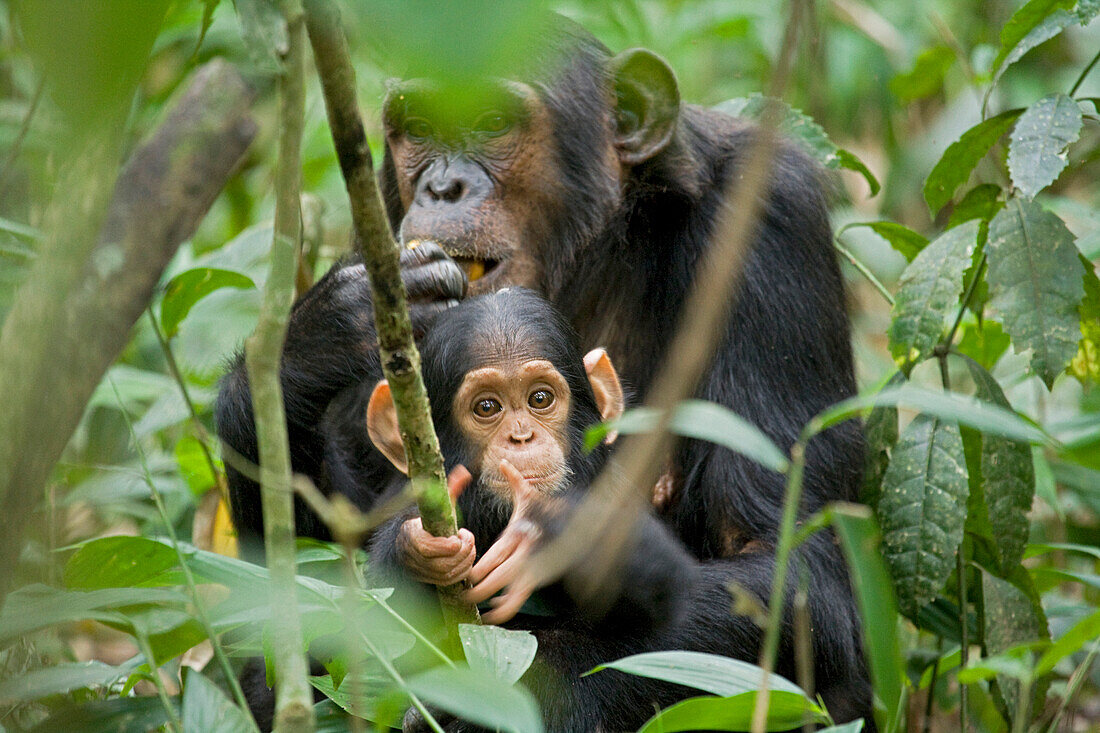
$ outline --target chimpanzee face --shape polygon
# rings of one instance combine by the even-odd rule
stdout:
[[[397,190],[406,213],[400,225],[400,239],[406,247],[425,239],[435,241],[466,271],[472,294],[490,291],[509,284],[540,288],[539,251],[550,235],[548,222],[558,219],[565,198],[549,112],[532,86],[521,82],[503,81],[457,92],[436,87],[425,81],[410,81],[392,87],[387,97],[383,116],[388,150],[396,178]]]

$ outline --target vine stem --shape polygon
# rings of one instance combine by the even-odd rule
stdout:
[[[1097,53],[1081,73],[1070,90],[1068,96],[1072,97],[1078,90],[1088,75],[1100,60],[1100,52]]]
[[[169,717],[165,725],[170,733],[182,733],[183,728],[179,713],[172,703],[163,680],[160,675],[159,671],[147,633],[144,629],[135,625],[134,634],[138,646],[150,666],[150,676],[159,698]]]
[[[882,283],[861,260],[842,243],[839,238],[834,238],[834,248],[848,260],[875,288],[893,308],[895,300],[888,290]]]
[[[288,436],[279,370],[290,308],[293,298],[296,267],[296,241],[300,233],[301,142],[304,116],[304,58],[305,34],[303,14],[299,0],[282,0],[280,8],[287,26],[287,43],[278,80],[278,151],[275,186],[275,216],[270,271],[255,332],[246,340],[245,359],[251,389],[259,449],[265,550],[271,581],[269,602],[272,607],[272,639],[276,676],[276,705],[274,725],[275,733],[311,733],[314,729],[312,690],[307,678],[308,668],[296,590],[295,525]]]
[[[165,526],[169,541],[175,553],[199,621],[211,644],[215,657],[237,703],[244,711],[249,708],[238,678],[218,638],[205,603],[198,589],[196,581],[183,552],[163,499],[152,478],[146,454],[139,441],[134,429],[132,420],[126,409],[120,393],[114,380],[108,374],[108,381],[112,389],[141,465],[143,475],[158,513]]]
[[[964,296],[963,300],[952,326],[946,337],[941,344],[940,350],[943,352],[949,350],[959,327],[966,310],[969,306],[977,287],[977,284],[981,281],[987,261],[987,256],[983,245],[983,250],[973,277]]]

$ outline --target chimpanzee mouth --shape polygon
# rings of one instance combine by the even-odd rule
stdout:
[[[455,262],[465,273],[469,282],[473,282],[489,275],[499,266],[500,262],[499,260],[473,258],[464,256],[452,255],[452,258]]]

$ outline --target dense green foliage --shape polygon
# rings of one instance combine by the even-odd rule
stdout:
[[[1097,0],[1040,0],[979,3],[802,2],[801,32],[782,130],[836,175],[836,243],[849,281],[861,396],[826,412],[807,425],[798,445],[840,420],[863,418],[869,445],[863,499],[871,508],[835,506],[780,537],[784,552],[810,532],[832,527],[847,554],[859,602],[883,730],[959,730],[961,719],[978,730],[1051,731],[1100,722],[1100,549],[1100,207],[1100,26]],[[255,88],[260,137],[194,236],[179,251],[127,346],[93,396],[33,515],[4,519],[28,530],[0,615],[0,726],[46,730],[250,730],[227,676],[198,645],[213,634],[233,659],[270,652],[266,570],[210,551],[221,465],[211,431],[211,405],[223,364],[255,326],[271,248],[276,126],[274,82],[285,32],[278,10],[265,0],[177,0],[136,20],[128,0],[113,0],[78,13],[65,3],[0,1],[0,286],[0,325],[57,221],[57,201],[92,200],[197,65],[220,56],[239,66]],[[389,591],[362,585],[363,554],[305,540],[298,545],[298,602],[310,651],[328,670],[310,681],[332,700],[318,705],[318,730],[345,730],[339,708],[380,724],[395,724],[409,704],[428,703],[502,730],[541,730],[533,698],[517,681],[534,657],[533,636],[489,627],[462,627],[465,662],[455,665],[432,642],[436,632],[411,623],[388,604]],[[647,45],[670,60],[686,99],[748,116],[758,115],[790,13],[756,3],[659,0],[606,3],[561,1],[549,6],[577,19],[614,49]],[[387,72],[397,63],[413,67],[425,48],[445,59],[484,47],[469,63],[491,70],[495,54],[522,53],[525,12],[479,1],[466,8],[377,0],[344,7],[371,144],[379,152],[377,109]],[[761,670],[726,658],[671,652],[607,661],[607,667],[688,684],[703,695],[659,713],[643,730],[745,729],[752,717]],[[308,81],[303,159],[305,261],[319,274],[347,248],[350,215],[317,83]],[[799,483],[801,452],[785,454],[739,417],[707,403],[689,402],[672,421],[672,430],[739,450]],[[124,119],[101,176],[58,190],[88,128],[117,108]],[[791,680],[771,679],[770,722],[780,728],[829,716]],[[622,432],[645,430],[655,417],[637,410],[616,426]]]

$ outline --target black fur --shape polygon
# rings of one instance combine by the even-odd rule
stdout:
[[[608,100],[614,98],[606,48],[575,27],[563,22],[551,37],[553,48],[531,79],[554,121],[558,175],[565,184],[562,204],[545,216],[553,238],[539,247],[540,289],[579,333],[581,348],[606,347],[625,382],[643,399],[672,338],[679,311],[714,226],[726,184],[739,168],[754,134],[751,125],[699,107],[683,105],[671,144],[631,172],[624,186],[610,185],[599,165],[613,122]],[[854,394],[855,387],[842,280],[833,249],[822,182],[812,161],[787,146],[770,165],[770,184],[735,308],[696,395],[727,406],[757,425],[783,449],[789,448],[808,419],[824,407]],[[689,552],[692,572],[669,571],[679,601],[668,608],[673,617],[660,633],[607,634],[610,621],[597,628],[584,621],[540,631],[540,660],[569,676],[628,653],[656,647],[717,651],[755,662],[761,633],[750,619],[732,616],[724,584],[732,580],[764,600],[768,596],[783,493],[783,477],[723,448],[695,441],[682,441],[673,459],[676,495],[659,520],[639,536],[666,536],[676,552]],[[335,268],[296,305],[284,355],[283,379],[295,470],[313,477],[325,490],[346,493],[361,507],[370,507],[396,478],[367,443],[362,427],[362,385],[379,377],[366,279]],[[819,534],[795,556],[808,570],[816,687],[838,721],[871,713],[871,695],[862,653],[858,619],[843,558],[831,535]],[[597,730],[597,720],[613,730],[646,718],[655,704],[665,704],[681,694],[651,681],[607,672],[536,691],[545,701],[557,691],[568,699],[547,711],[550,730]],[[805,515],[834,500],[854,500],[859,485],[863,448],[859,427],[849,422],[817,437],[809,447],[802,508]],[[255,458],[255,437],[242,366],[224,380],[217,410],[219,435],[239,453]],[[258,496],[252,483],[231,471],[234,518],[243,535],[260,532]],[[382,167],[381,182],[395,230],[404,216],[390,160]],[[299,533],[324,536],[326,531],[307,511],[298,512]],[[779,671],[792,675],[792,639],[784,628]],[[630,566],[623,577],[644,577],[647,568]],[[765,551],[737,553],[750,541]],[[630,560],[650,559],[648,546]],[[425,276],[408,268],[406,282]],[[413,313],[433,315],[426,303]],[[441,290],[439,299],[459,297]]]

